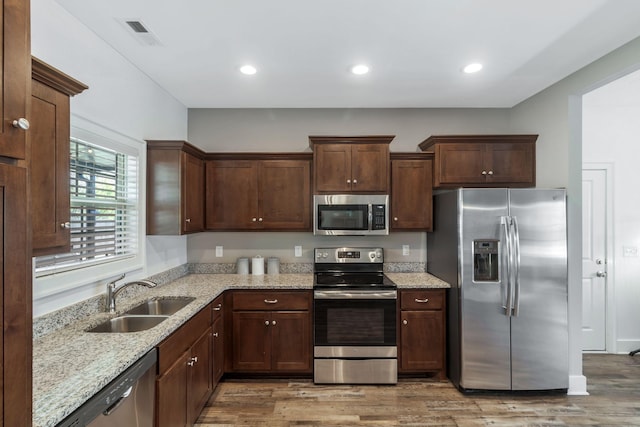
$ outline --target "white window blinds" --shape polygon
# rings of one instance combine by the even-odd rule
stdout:
[[[71,138],[70,146],[71,240],[71,253],[36,258],[36,276],[40,277],[62,271],[67,271],[95,264],[109,262],[136,255],[138,251],[138,161],[137,156],[112,150],[75,138]]]

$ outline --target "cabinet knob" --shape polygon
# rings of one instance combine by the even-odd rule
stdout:
[[[190,223],[192,221],[190,220],[192,219],[189,218],[185,219],[186,224],[187,223]]]
[[[597,271],[596,274],[597,277],[603,277],[601,278],[607,277],[607,273],[604,271]]]
[[[216,337],[216,339],[219,335],[218,331],[217,333],[216,331],[214,334],[213,332],[213,337]]]
[[[222,307],[222,304],[221,303],[219,304],[215,307],[212,309],[215,311],[221,311]]]
[[[187,365],[191,367],[193,367],[195,363],[193,362],[195,361],[191,360],[187,362]]]
[[[484,170],[480,173],[483,175],[487,175],[487,171],[484,171]]]
[[[408,323],[408,322],[406,319],[402,321],[403,325],[407,325]]]
[[[256,222],[257,220],[258,219],[254,217],[253,219],[252,217],[252,222]]]
[[[393,218],[394,221],[398,221],[398,218],[396,217]]]
[[[191,360],[195,363],[199,362],[198,361],[198,357],[196,356],[192,357]]]
[[[351,184],[351,180],[349,179],[347,179],[347,184]]]
[[[257,219],[259,220],[257,221],[262,222],[263,220],[263,218],[261,217]]]
[[[71,228],[70,223],[71,222],[63,222],[65,223],[61,223],[60,226],[63,229],[69,229]]]
[[[276,326],[274,325],[276,325],[276,321],[274,321],[276,320],[272,321],[272,325]]]
[[[428,298],[422,299],[415,298],[415,302],[418,303],[428,303],[429,299]]]
[[[268,320],[266,320],[265,323],[266,326],[270,326],[268,325],[270,324]]]
[[[28,130],[30,126],[30,125],[29,121],[25,118],[20,118],[12,121],[12,126],[23,130]]]
[[[491,169],[489,172],[488,170],[488,175],[493,175],[494,173]]]
[[[353,179],[353,184],[357,184],[357,179]]]

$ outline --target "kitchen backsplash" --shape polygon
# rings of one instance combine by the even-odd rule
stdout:
[[[33,338],[36,339],[62,328],[82,318],[105,310],[105,294],[102,294],[33,319]],[[146,278],[162,286],[188,274],[236,274],[236,263],[194,263],[182,265]],[[422,262],[397,262],[397,263],[384,263],[384,271],[396,273],[426,272],[426,264]],[[280,274],[313,274],[313,263],[280,263]],[[120,298],[131,298],[148,290],[143,287],[136,286],[125,289],[121,294]]]

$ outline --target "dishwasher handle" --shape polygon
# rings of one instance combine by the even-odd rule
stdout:
[[[112,414],[130,395],[132,391],[133,387],[134,386],[130,386],[121,396],[115,403],[105,410],[103,411],[103,415],[108,416]]]

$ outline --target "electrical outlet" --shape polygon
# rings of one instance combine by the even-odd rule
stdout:
[[[294,253],[295,257],[302,257],[302,246],[294,246]]]
[[[223,246],[216,246],[215,251],[215,256],[218,257],[223,257]]]
[[[409,256],[410,254],[410,245],[402,245],[402,255],[405,256]]]
[[[623,257],[638,257],[638,247],[632,246],[624,246],[623,249]]]

